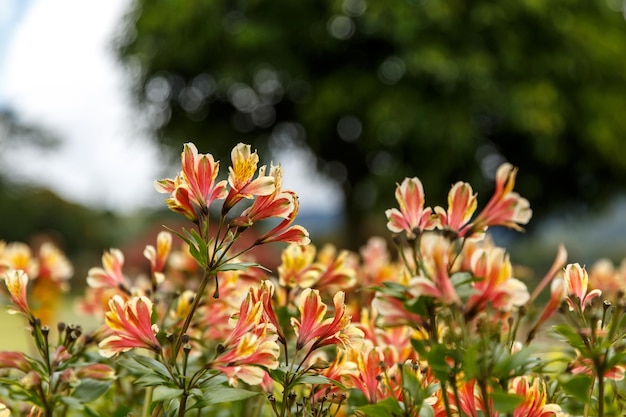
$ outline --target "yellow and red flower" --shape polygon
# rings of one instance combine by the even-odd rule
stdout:
[[[196,146],[192,143],[186,143],[181,154],[182,171],[173,179],[168,178],[155,181],[154,186],[157,191],[171,196],[166,199],[166,203],[172,211],[179,212],[192,221],[197,221],[200,213],[205,213],[212,202],[217,199],[223,199],[226,195],[226,180],[215,183],[219,170],[219,162],[216,162],[211,154],[199,154]]]
[[[325,319],[327,307],[322,301],[318,291],[307,288],[300,294],[297,303],[300,314],[300,320],[292,316],[291,323],[297,336],[296,349],[301,350],[307,346],[311,351],[323,346],[334,344],[344,348],[360,343],[363,338],[363,332],[351,323],[351,316],[345,313],[344,293],[340,291],[336,293],[333,299],[334,305],[334,317]]]
[[[449,275],[450,251],[450,241],[441,235],[430,235],[423,238],[421,245],[426,276],[418,276],[411,279],[409,285],[416,294],[416,296],[424,295],[436,298],[445,304],[460,304],[460,300]]]
[[[280,353],[280,348],[276,341],[277,337],[275,333],[265,325],[259,332],[251,332],[241,335],[235,342],[231,344],[232,348],[226,350],[208,365],[210,368],[219,370],[226,375],[231,385],[237,385],[237,378],[243,381],[250,385],[259,385],[264,381],[266,374],[266,369],[276,369],[278,366],[278,360]]]
[[[602,291],[598,289],[593,290],[588,292],[588,275],[586,269],[577,263],[567,265],[564,272],[564,277],[567,288],[567,296],[566,301],[568,304],[571,312],[578,306],[582,312],[588,304],[596,297],[601,295]]]
[[[431,208],[424,209],[425,198],[422,183],[416,176],[412,178],[405,178],[402,183],[397,185],[395,193],[395,197],[399,205],[399,209],[394,208],[386,210],[385,213],[388,220],[387,226],[389,230],[395,233],[400,233],[405,232],[408,238],[414,238],[424,230],[434,229],[436,223],[436,217],[432,216],[433,212]]]
[[[127,288],[127,284],[122,270],[124,263],[124,255],[120,249],[113,248],[108,251],[105,251],[102,257],[102,267],[94,267],[88,270],[87,284],[93,288]]]
[[[230,210],[236,203],[245,198],[250,199],[256,196],[261,196],[268,195],[274,192],[275,188],[275,177],[271,175],[265,175],[265,169],[261,169],[258,177],[254,179],[257,169],[259,158],[256,152],[251,152],[251,146],[241,143],[235,146],[231,152],[231,156],[232,164],[229,169],[228,183],[230,187],[224,203],[223,212]]]
[[[109,301],[109,310],[105,314],[105,323],[113,334],[100,342],[99,347],[100,354],[105,357],[110,357],[118,353],[130,350],[134,348],[144,348],[159,353],[163,350],[155,335],[159,328],[151,323],[151,318],[153,305],[151,300],[144,296],[134,297],[126,301],[120,295],[115,295]]]
[[[12,303],[14,307],[8,309],[9,314],[22,314],[27,317],[31,317],[31,314],[27,299],[27,289],[29,278],[27,274],[22,270],[11,270],[6,272],[4,278],[6,286],[9,291]]]
[[[446,210],[439,206],[434,209],[439,221],[439,226],[445,230],[450,231],[461,237],[465,237],[467,232],[471,229],[471,224],[468,224],[474,213],[477,207],[477,195],[474,193],[470,184],[465,182],[457,182],[452,187],[448,195],[448,209]]]
[[[489,226],[504,226],[519,231],[523,231],[519,224],[526,224],[532,216],[532,212],[528,200],[520,196],[519,194],[512,191],[514,187],[517,169],[508,163],[504,163],[498,169],[496,173],[496,181],[494,193],[487,204],[474,220],[471,229],[471,233],[484,233]]]
[[[534,378],[531,384],[527,376],[513,378],[510,384],[509,393],[515,394],[522,398],[522,403],[516,407],[513,413],[513,417],[554,417],[559,415],[561,411],[561,407],[556,404],[547,404],[547,396],[545,382],[539,378]]]
[[[530,298],[526,285],[518,279],[512,277],[512,266],[507,253],[502,248],[497,247],[490,249],[480,249],[475,252],[472,259],[472,274],[479,279],[473,285],[475,293],[470,296],[465,307],[466,314],[472,317],[477,313],[484,310],[488,305],[502,311],[509,311],[515,306],[524,305]]]

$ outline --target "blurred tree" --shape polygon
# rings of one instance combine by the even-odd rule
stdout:
[[[97,264],[102,250],[120,243],[122,231],[126,233],[133,229],[122,223],[122,219],[109,212],[93,210],[76,204],[68,203],[52,192],[48,190],[32,186],[16,180],[15,176],[0,163],[0,241],[9,242],[17,241],[32,244],[36,247],[42,240],[51,240],[60,246],[76,264],[77,270],[84,273],[80,268]],[[10,109],[0,110],[0,161],[8,156],[6,151],[14,147],[31,146],[52,151],[61,142],[56,135],[36,125],[22,122]]]
[[[406,176],[418,176],[424,181],[428,205],[443,204],[450,185],[459,179],[470,181],[479,192],[491,190],[490,180],[500,162],[507,160],[520,167],[518,190],[529,199],[537,215],[575,203],[599,203],[625,186],[626,156],[624,149],[626,102],[626,26],[622,0],[523,0],[512,2],[481,0],[315,0],[300,2],[289,0],[200,0],[185,2],[173,0],[134,0],[117,44],[119,56],[134,76],[134,93],[158,139],[179,151],[183,141],[194,140],[202,151],[214,152],[225,162],[234,143],[244,137],[260,149],[280,150],[307,145],[318,157],[320,171],[341,182],[346,193],[350,219],[360,223],[366,210],[393,206],[393,184]]]

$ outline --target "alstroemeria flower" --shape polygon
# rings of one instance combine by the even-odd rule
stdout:
[[[574,264],[568,264],[565,269],[564,274],[565,283],[567,284],[567,292],[568,296],[566,300],[569,306],[570,311],[573,311],[577,304],[580,308],[584,312],[585,307],[590,303],[592,299],[602,294],[602,290],[596,289],[588,292],[588,275],[586,269],[576,263]]]
[[[0,353],[0,369],[10,368],[19,370],[25,373],[29,372],[33,369],[25,354],[21,352],[4,351]]]
[[[405,178],[402,183],[397,185],[395,193],[395,197],[399,205],[399,210],[395,208],[386,210],[385,214],[388,220],[387,226],[389,230],[395,233],[405,232],[408,238],[414,238],[424,230],[428,230],[432,229],[437,225],[436,220],[432,215],[432,209],[428,208],[424,209],[425,198],[422,183],[416,176],[412,178]]]
[[[199,154],[196,146],[192,143],[186,143],[181,156],[183,177],[188,186],[192,203],[201,209],[206,209],[216,199],[224,198],[226,194],[226,181],[221,181],[216,184],[215,181],[219,172],[219,161],[215,161],[211,154]]]
[[[6,244],[0,241],[0,273],[1,273],[7,270],[23,270],[31,279],[35,279],[39,274],[39,264],[37,259],[33,257],[31,249],[27,244],[20,242],[13,242]]]
[[[556,404],[546,404],[547,398],[545,382],[539,378],[535,378],[531,384],[526,376],[514,378],[510,384],[509,393],[517,395],[522,398],[522,403],[516,407],[513,413],[513,417],[555,417],[559,415],[561,411],[561,407]]]
[[[151,350],[157,353],[161,352],[162,348],[155,335],[159,328],[151,323],[152,309],[153,305],[150,299],[144,296],[133,297],[126,302],[120,295],[115,295],[109,301],[109,310],[105,314],[105,323],[114,334],[106,338],[99,343],[99,350],[101,355],[105,357],[110,357],[118,353],[130,350],[134,348],[142,348]]]
[[[171,210],[182,214],[192,221],[197,221],[200,213],[204,213],[214,200],[225,198],[226,194],[226,180],[215,183],[219,170],[219,162],[216,162],[211,154],[199,154],[196,146],[192,143],[186,143],[181,154],[182,171],[173,179],[168,178],[155,181],[154,185],[156,190],[161,193],[172,194],[165,202]]]
[[[292,243],[285,248],[281,254],[281,265],[278,266],[278,270],[279,286],[292,288],[296,287],[305,288],[311,287],[314,284],[321,272],[318,265],[314,263],[317,251],[315,245],[307,245],[305,246]]]
[[[292,316],[291,323],[297,336],[296,349],[300,350],[307,346],[314,350],[320,347],[332,344],[345,348],[363,340],[363,332],[351,323],[351,316],[346,314],[344,300],[345,296],[342,291],[338,291],[333,298],[334,306],[334,317],[325,319],[327,307],[322,301],[318,291],[307,288],[300,295],[296,303],[300,312],[300,320]]]
[[[567,295],[567,286],[563,278],[557,277],[552,280],[551,287],[551,296],[540,317],[529,333],[528,340],[532,339],[541,325],[544,323],[556,313]]]
[[[467,232],[472,226],[468,224],[477,207],[477,194],[474,193],[470,184],[465,182],[457,182],[452,187],[448,195],[448,207],[446,211],[440,206],[435,207],[434,210],[439,220],[439,227],[452,232],[461,237],[465,237]]]
[[[189,220],[196,223],[199,219],[199,212],[202,210],[193,203],[188,184],[185,181],[181,173],[174,178],[173,180],[168,178],[160,180],[154,181],[154,187],[157,192],[171,195],[165,199],[165,203],[171,211],[182,214]]]
[[[74,270],[71,264],[63,252],[51,242],[44,242],[39,249],[39,278],[48,278],[54,282],[59,283],[62,289],[67,289],[67,281],[72,277]]]
[[[409,286],[413,289],[417,296],[426,295],[437,299],[447,305],[461,303],[455,288],[452,283],[448,272],[450,259],[449,260],[450,241],[440,235],[426,235],[421,243],[424,263],[424,267],[427,276],[418,276],[411,279]]]
[[[161,231],[157,236],[157,243],[156,248],[151,245],[147,245],[143,253],[144,257],[149,260],[152,274],[162,273],[166,265],[167,260],[171,250],[172,244],[172,234],[166,231]]]
[[[260,300],[254,301],[251,293],[248,293],[241,303],[238,313],[234,314],[231,318],[231,322],[234,323],[234,327],[231,333],[223,343],[223,346],[227,348],[233,344],[238,343],[238,340],[246,334],[255,332],[264,325],[261,320],[263,316],[263,305]]]
[[[569,367],[569,371],[573,374],[582,374],[590,376],[594,376],[594,365],[593,360],[587,357],[584,357],[579,354],[577,358],[571,363]],[[626,372],[626,367],[619,365],[614,365],[611,369],[606,369],[603,376],[604,378],[619,381],[623,380],[625,376]]]
[[[123,289],[127,288],[126,280],[122,271],[124,263],[124,255],[120,249],[113,248],[108,251],[105,251],[102,257],[102,263],[103,267],[94,267],[88,270],[87,284],[93,288],[114,288]]]
[[[268,280],[262,280],[260,288],[256,289],[251,288],[250,291],[251,301],[255,304],[259,302],[263,305],[263,320],[272,324],[275,328],[278,334],[278,338],[282,343],[286,343],[286,338],[280,325],[272,304],[272,300],[275,290],[274,284]]]
[[[283,194],[291,199],[291,206],[292,210],[287,215],[279,224],[259,238],[257,241],[258,244],[263,244],[273,242],[278,242],[293,243],[301,245],[306,245],[310,243],[309,233],[305,228],[299,225],[292,225],[299,211],[299,202],[296,193],[292,191],[285,191]]]
[[[275,186],[274,191],[266,195],[258,195],[251,205],[251,206],[244,210],[240,216],[231,222],[232,226],[248,227],[258,221],[270,218],[289,218],[294,209],[293,204],[293,199],[290,191],[282,190],[282,171],[280,166],[271,165],[269,175],[274,178],[274,182]],[[259,177],[264,177],[266,167],[264,166],[259,169]]]
[[[626,292],[626,259],[622,260],[621,264],[617,269],[613,262],[613,261],[607,258],[603,258],[596,261],[589,270],[589,284],[592,288],[596,288],[601,290],[605,297],[605,299],[614,299],[616,295],[622,292]]]
[[[88,378],[98,380],[109,380],[115,378],[115,370],[107,364],[94,363],[80,367],[75,370],[75,376],[80,379],[81,378]]]
[[[318,255],[316,264],[318,266],[321,273],[314,284],[315,288],[324,289],[334,285],[334,288],[348,289],[353,287],[357,282],[356,272],[353,266],[354,262],[350,262],[351,252],[343,250],[338,253],[336,249],[333,245],[327,244],[320,251]]]
[[[227,350],[210,363],[207,367],[219,370],[226,375],[231,385],[237,385],[237,378],[243,381],[250,385],[258,385],[262,383],[266,373],[265,369],[277,369],[279,362],[280,348],[276,341],[277,337],[273,331],[268,331],[266,326],[261,332],[253,333],[246,333],[239,337],[235,344],[231,349]]]
[[[232,165],[229,168],[228,182],[231,187],[224,203],[223,211],[228,211],[238,202],[244,198],[249,199],[258,196],[268,195],[275,191],[275,178],[270,175],[264,175],[265,169],[262,169],[257,179],[252,179],[257,172],[257,167],[259,158],[256,152],[251,152],[251,146],[241,143],[235,146],[231,152]]]
[[[15,307],[8,310],[9,314],[23,314],[27,317],[31,317],[30,309],[27,300],[27,289],[29,278],[27,274],[22,270],[11,270],[6,273],[4,279],[6,286],[9,291],[12,303]]]
[[[383,373],[381,366],[385,358],[381,348],[373,346],[370,341],[366,341],[362,349],[351,349],[348,351],[349,361],[355,363],[357,371],[347,375],[348,386],[357,389],[363,393],[369,403],[374,403],[383,398],[384,391],[381,381],[381,377]]]
[[[519,231],[524,230],[518,225],[527,223],[533,215],[528,200],[522,197],[518,194],[512,191],[514,187],[517,169],[508,163],[504,163],[498,169],[496,175],[496,181],[494,193],[487,204],[474,220],[471,229],[471,233],[484,233],[489,226],[504,226]]]
[[[512,266],[507,253],[501,248],[496,247],[488,250],[480,249],[475,252],[472,258],[472,274],[479,279],[473,286],[475,293],[470,296],[465,307],[466,314],[470,317],[485,309],[487,305],[503,311],[509,311],[515,306],[522,306],[531,298],[524,283],[512,277]]]

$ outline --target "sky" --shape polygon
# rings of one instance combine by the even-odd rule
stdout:
[[[129,212],[162,204],[163,196],[155,192],[152,184],[156,178],[174,177],[179,167],[164,167],[159,151],[137,121],[141,119],[131,103],[127,78],[123,69],[115,60],[112,50],[113,36],[131,0],[0,0],[0,106],[14,111],[23,122],[34,124],[48,130],[61,140],[61,145],[50,152],[23,146],[5,147],[0,136],[0,168],[14,180],[46,186],[67,200],[98,208]],[[309,154],[279,159],[285,175],[284,187],[295,190],[300,196],[302,211],[335,211],[341,206],[341,192],[314,174],[313,161]],[[211,149],[199,149],[204,154]]]

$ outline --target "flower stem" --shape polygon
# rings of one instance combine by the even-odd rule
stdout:
[[[146,388],[144,396],[144,403],[142,408],[142,412],[141,416],[144,417],[149,417],[150,415],[150,407],[152,400],[153,387],[151,386]]]
[[[177,337],[173,346],[172,353],[170,360],[170,365],[175,365],[177,357],[181,347],[182,343],[182,339],[184,335],[187,331],[190,325],[192,319],[199,305],[201,299],[210,279],[210,276],[205,269],[204,273],[200,284],[192,305],[186,317],[182,327]]]

